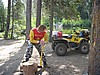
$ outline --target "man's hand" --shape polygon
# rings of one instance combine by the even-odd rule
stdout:
[[[41,46],[44,46],[45,45],[45,41],[43,40],[40,41]]]

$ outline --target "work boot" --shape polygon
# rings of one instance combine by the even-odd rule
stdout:
[[[47,61],[43,61],[44,65],[44,68],[50,68],[50,66],[45,62]]]
[[[22,62],[23,63],[28,61],[30,59],[26,57]]]
[[[50,68],[50,67],[47,63],[46,65],[45,63],[44,68]]]
[[[26,62],[30,59],[28,58],[24,59],[26,60]]]

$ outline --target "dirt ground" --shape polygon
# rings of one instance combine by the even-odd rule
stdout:
[[[51,43],[47,44],[45,48],[45,52],[48,64],[49,64],[51,68],[47,69],[47,70],[49,73],[49,75],[82,75],[83,71],[87,69],[88,63],[88,55],[82,54],[80,54],[77,50],[69,51],[67,55],[65,56],[57,56],[54,52],[51,47]],[[26,41],[22,40],[8,40],[0,39],[0,75],[14,75],[14,74],[18,68],[20,64],[23,59],[27,45],[23,43]]]

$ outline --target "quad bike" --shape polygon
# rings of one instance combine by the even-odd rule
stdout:
[[[79,50],[80,53],[84,54],[88,54],[89,50],[89,36],[90,34],[88,30],[82,30],[79,32],[75,31],[75,34],[73,34],[69,36],[62,36],[62,38],[59,38],[53,39],[52,44],[52,48],[54,51],[58,56],[62,56],[67,54],[68,50],[73,50],[71,49]]]

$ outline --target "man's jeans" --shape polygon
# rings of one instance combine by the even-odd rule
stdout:
[[[36,44],[32,44],[28,39],[27,43],[28,41],[28,46],[26,50],[26,53],[25,58],[26,56],[25,60],[28,61],[29,59],[30,58],[31,58],[32,53],[34,49],[33,46],[35,46],[38,51],[40,56],[41,56],[41,54],[42,48],[40,43]],[[44,51],[42,55],[43,63],[44,65],[48,64],[46,63],[46,59],[44,53]]]

